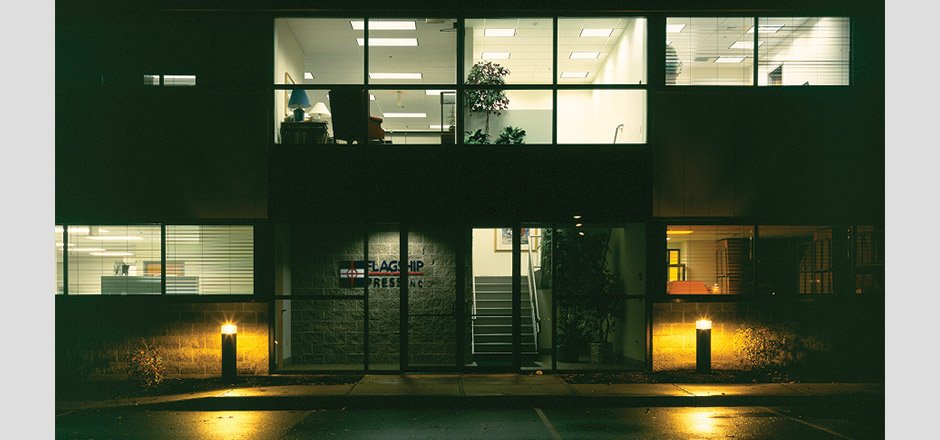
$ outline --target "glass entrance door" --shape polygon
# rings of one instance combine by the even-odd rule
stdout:
[[[522,286],[518,239],[513,241],[517,229],[510,227],[495,228],[474,228],[471,233],[471,258],[468,276],[469,289],[465,314],[467,323],[464,329],[469,342],[465,359],[465,367],[472,370],[495,371],[515,371],[519,369],[521,352],[532,350],[521,338],[522,329],[520,292]]]

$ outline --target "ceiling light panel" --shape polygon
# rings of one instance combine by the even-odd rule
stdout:
[[[569,58],[573,60],[596,60],[599,56],[600,52],[571,52]]]
[[[416,30],[415,21],[387,21],[369,20],[369,30]],[[350,22],[353,30],[364,30],[364,22],[361,20]]]
[[[728,64],[740,63],[746,58],[744,57],[736,57],[720,56],[713,62],[715,63]]]
[[[607,28],[603,29],[582,29],[581,34],[580,32],[580,37],[609,37],[614,30],[611,28]]]
[[[589,72],[567,71],[566,71],[561,74],[561,78],[585,78],[588,76]]]
[[[776,33],[785,26],[783,25],[760,25],[759,30],[761,34]],[[751,26],[746,33],[750,33],[749,34],[754,32],[754,26]]]
[[[369,38],[369,42],[370,46],[397,46],[401,47],[412,46],[418,46],[417,38]],[[356,38],[357,42],[359,46],[364,46],[364,38]]]
[[[740,49],[744,50],[753,49],[753,41],[745,41],[737,41],[730,46],[729,49]],[[765,42],[763,41],[758,42],[758,46],[762,45]]]
[[[484,31],[484,37],[511,37],[515,36],[516,28],[485,28]]]

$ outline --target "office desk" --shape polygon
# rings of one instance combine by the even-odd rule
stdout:
[[[329,138],[327,132],[327,122],[323,121],[314,121],[310,122],[282,122],[280,128],[281,144],[322,144],[329,143]]]

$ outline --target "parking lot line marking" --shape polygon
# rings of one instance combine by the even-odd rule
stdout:
[[[853,438],[839,433],[831,430],[822,426],[814,424],[798,418],[793,417],[770,408],[764,407],[765,410],[772,413],[799,423],[816,429],[838,437],[850,440],[854,440]]]
[[[549,420],[542,410],[538,408],[534,408],[536,413],[548,430],[553,440],[562,440],[560,435]]]

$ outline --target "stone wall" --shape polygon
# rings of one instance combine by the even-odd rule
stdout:
[[[221,374],[221,344],[220,325],[228,320],[237,324],[237,367],[239,374],[268,374],[268,303],[262,302],[187,303],[181,300],[162,297],[67,298],[56,297],[56,377],[63,380],[79,380],[96,376],[122,376],[127,374],[127,355],[144,341],[162,351],[167,377],[212,376]]]
[[[295,299],[291,301],[291,365],[319,365],[325,367],[342,364],[353,365],[362,364],[364,355],[363,332],[363,303],[361,299],[303,300],[303,296],[322,295],[361,296],[365,292],[361,286],[347,285],[339,276],[339,266],[363,259],[362,231],[347,230],[340,233],[311,229],[294,239],[291,245],[291,281]],[[421,261],[424,265],[409,277],[409,311],[410,365],[454,365],[456,360],[456,326],[454,316],[456,253],[454,234],[447,231],[417,231],[409,233],[409,254],[412,261]],[[383,270],[383,263],[396,265],[400,257],[400,236],[396,227],[370,231],[368,260],[375,262],[374,271],[385,275],[370,275],[369,300],[369,340],[370,364],[373,368],[398,367],[400,354],[399,318],[400,314],[400,291],[398,283],[397,266],[392,270]]]
[[[695,369],[695,320],[705,317],[712,321],[712,368],[717,369],[731,369],[748,368],[751,364],[734,348],[736,332],[744,328],[768,330],[785,343],[788,353],[794,354],[787,364],[792,371],[801,371],[805,378],[817,373],[822,377],[839,377],[862,381],[884,380],[883,368],[871,368],[884,364],[884,299],[871,297],[827,297],[812,301],[796,301],[792,299],[768,301],[658,303],[653,305],[652,356],[654,370]]]

